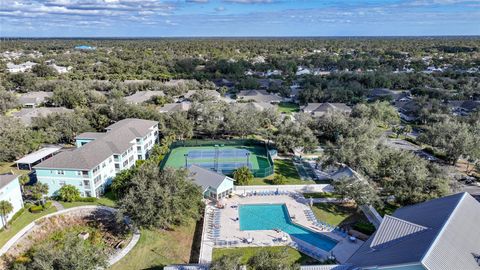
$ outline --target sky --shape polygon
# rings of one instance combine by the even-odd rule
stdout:
[[[167,37],[264,36],[391,36],[480,35],[480,0],[290,0],[0,0],[0,36],[5,37]]]

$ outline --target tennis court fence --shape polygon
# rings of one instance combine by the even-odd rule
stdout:
[[[200,150],[202,151],[195,151],[189,155],[188,159],[191,163],[189,164],[196,164],[203,167],[213,167],[209,169],[217,168],[217,171],[227,175],[232,175],[237,168],[244,166],[248,166],[251,170],[254,177],[263,178],[272,175],[274,172],[274,163],[267,144],[263,141],[248,139],[224,140],[200,140],[194,139],[192,140],[186,140],[173,142],[169,147],[169,151],[162,161],[160,167],[164,168],[165,164],[170,156],[173,149],[180,147],[220,146],[258,146],[264,148],[265,155],[268,161],[268,166],[263,166],[263,168],[253,169],[247,162],[243,162],[243,158],[245,157],[245,150],[222,150],[221,152]],[[227,159],[237,157],[242,157],[242,161],[236,160],[230,162],[226,161],[221,161],[217,164],[213,163],[220,158]],[[209,159],[210,157],[212,160],[211,164],[208,162],[200,162],[201,159]]]

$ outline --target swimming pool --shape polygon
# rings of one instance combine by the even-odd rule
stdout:
[[[330,251],[338,243],[334,240],[324,235],[312,231],[291,222],[288,210],[285,204],[252,204],[248,205],[240,205],[239,208],[240,230],[244,231],[251,230],[270,230],[279,229],[288,234],[326,251]]]

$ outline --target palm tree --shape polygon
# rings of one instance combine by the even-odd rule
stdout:
[[[253,179],[253,175],[249,168],[247,167],[241,167],[236,170],[235,171],[233,176],[236,181],[236,185],[248,185],[251,181]]]
[[[8,226],[7,222],[7,218],[8,214],[12,212],[13,211],[13,207],[11,203],[7,201],[3,200],[1,201],[0,202],[0,214],[2,217],[3,223],[5,228],[9,227]]]

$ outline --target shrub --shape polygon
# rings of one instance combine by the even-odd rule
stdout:
[[[274,176],[273,181],[272,181],[274,185],[282,185],[286,183],[286,177],[282,175],[278,175],[278,174]]]
[[[44,206],[35,205],[33,207],[32,205],[29,209],[30,212],[33,213],[38,213],[42,212],[44,208],[42,207]]]
[[[43,206],[43,209],[48,209],[52,206],[52,202],[51,201],[47,201]]]
[[[96,202],[97,200],[97,198],[95,197],[80,197],[75,201],[80,202]]]
[[[353,227],[353,229],[362,233],[369,235],[373,234],[375,232],[375,228],[374,225],[369,222],[359,221]]]

